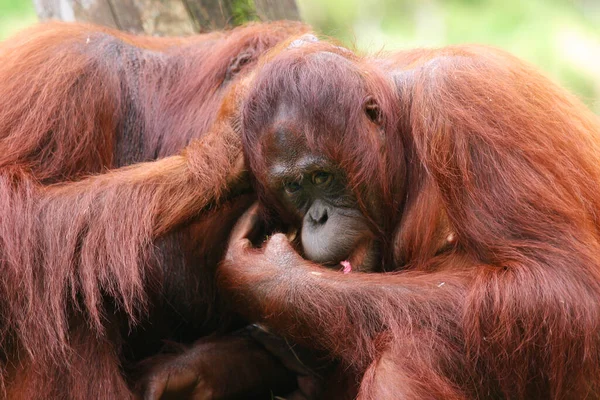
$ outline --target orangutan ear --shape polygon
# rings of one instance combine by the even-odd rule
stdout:
[[[255,51],[252,49],[248,49],[236,55],[232,60],[227,69],[225,79],[226,81],[231,80],[241,71],[244,66],[253,61],[256,57]]]
[[[365,100],[364,109],[365,113],[369,119],[369,120],[378,125],[383,125],[383,116],[379,105],[375,99],[371,95]]]
[[[291,42],[288,46],[288,49],[297,48],[297,47],[301,47],[307,44],[312,43],[318,42],[319,40],[315,35],[311,34],[305,34]]]

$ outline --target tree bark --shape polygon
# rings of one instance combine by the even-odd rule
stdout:
[[[254,20],[266,21],[283,19],[300,20],[296,0],[131,0],[33,0],[38,16],[42,20],[53,19],[94,23],[134,33],[161,36],[184,36],[200,32],[223,29]]]
[[[300,20],[298,9],[295,0],[254,0],[257,15],[259,19],[263,21],[272,20],[280,20],[284,19],[291,20]]]

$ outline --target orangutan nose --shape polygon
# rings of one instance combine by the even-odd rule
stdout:
[[[313,227],[317,227],[326,224],[328,217],[329,207],[320,201],[315,201],[312,205],[308,212],[308,219],[310,223]]]

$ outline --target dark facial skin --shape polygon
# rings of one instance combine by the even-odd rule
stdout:
[[[341,261],[350,261],[353,270],[371,270],[376,260],[376,245],[366,219],[358,207],[355,196],[348,187],[343,172],[334,162],[308,148],[302,135],[296,133],[287,123],[286,126],[276,126],[268,138],[268,180],[270,189],[277,196],[289,215],[293,215],[298,225],[303,254],[308,259],[338,269]]]
[[[244,129],[245,151],[250,166],[257,179],[269,213],[277,213],[283,228],[295,227],[298,234],[295,249],[308,260],[333,268],[350,265],[352,270],[373,271],[380,270],[382,265],[380,249],[385,247],[383,231],[388,228],[381,196],[390,196],[399,186],[384,178],[391,177],[381,155],[384,149],[396,160],[403,160],[401,149],[387,149],[383,125],[387,121],[395,121],[395,115],[384,119],[379,104],[380,99],[390,103],[393,96],[379,93],[377,88],[387,85],[386,79],[372,78],[378,75],[354,64],[346,52],[328,46],[326,50],[308,54],[300,52],[294,57],[282,56],[282,60],[273,60],[265,65],[264,73],[250,85],[242,109],[241,125]],[[370,79],[376,81],[378,85],[371,85]]]

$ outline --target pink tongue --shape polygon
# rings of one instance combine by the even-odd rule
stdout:
[[[340,264],[341,264],[343,268],[342,270],[344,274],[350,273],[352,271],[352,267],[350,262],[346,260],[345,261],[341,261]]]

